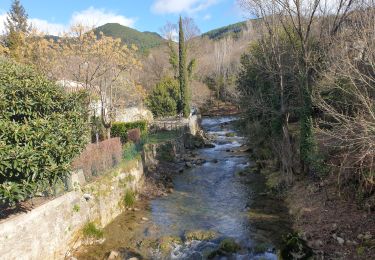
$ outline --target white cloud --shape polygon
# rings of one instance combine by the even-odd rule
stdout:
[[[42,19],[36,18],[30,18],[29,21],[37,30],[47,34],[58,35],[68,31],[71,26],[77,24],[82,24],[91,27],[95,26],[95,27],[103,25],[107,23],[117,23],[121,24],[125,26],[133,27],[136,19],[129,18],[104,9],[97,9],[93,7],[89,7],[88,9],[81,11],[73,13],[68,24],[54,23]],[[4,23],[7,15],[5,11],[4,13],[0,13],[0,34],[4,33],[5,29]]]
[[[0,13],[0,34],[3,34],[5,31],[5,27],[4,22],[5,24],[7,14],[4,12],[5,13]]]
[[[56,23],[51,23],[45,20],[40,19],[36,18],[33,18],[29,19],[30,24],[31,22],[32,27],[43,33],[51,35],[58,35],[64,32],[67,28],[65,25]]]
[[[206,14],[203,18],[203,20],[209,20],[213,17],[209,14]]]
[[[110,11],[106,11],[105,9],[97,9],[93,7],[91,7],[87,9],[79,12],[75,12],[72,16],[70,23],[71,25],[78,24],[82,24],[86,26],[95,26],[95,27],[108,23],[117,23],[121,24],[125,26],[132,27],[134,26],[135,21],[134,19],[123,16]]]
[[[152,4],[151,10],[155,13],[159,14],[178,13],[186,12],[189,13],[195,13],[204,10],[213,5],[219,2],[219,0],[155,0],[153,6]]]

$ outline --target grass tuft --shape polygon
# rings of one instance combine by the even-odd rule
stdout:
[[[91,222],[87,222],[83,228],[82,232],[84,237],[87,238],[91,238],[98,239],[103,238],[104,234],[103,230],[97,227],[96,227],[95,223]]]
[[[136,200],[135,195],[135,193],[131,190],[126,190],[123,200],[124,206],[126,207],[130,207],[134,205]]]

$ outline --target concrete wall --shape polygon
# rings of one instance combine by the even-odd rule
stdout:
[[[143,175],[143,166],[141,161],[133,161],[110,174],[103,176],[96,182],[87,185],[83,187],[76,186],[76,190],[68,193],[28,212],[0,222],[0,259],[10,260],[15,259],[63,259],[70,249],[78,247],[81,241],[80,237],[82,228],[88,221],[94,221],[99,226],[103,227],[109,223],[122,212],[123,206],[121,202],[126,190],[129,189],[137,190],[142,185]]]

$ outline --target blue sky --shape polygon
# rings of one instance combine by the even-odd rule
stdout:
[[[25,8],[33,25],[42,31],[55,35],[67,29],[71,24],[78,23],[83,23],[89,26],[98,26],[110,22],[117,22],[134,28],[141,31],[149,31],[160,32],[160,28],[168,21],[173,22],[177,21],[179,15],[192,17],[202,32],[244,20],[239,8],[236,3],[236,0],[140,0],[136,1],[126,0],[62,0],[58,1],[44,0],[20,0]],[[0,0],[0,31],[3,31],[3,22],[12,0]]]

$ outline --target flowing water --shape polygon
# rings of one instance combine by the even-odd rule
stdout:
[[[151,258],[186,259],[205,259],[207,253],[218,249],[223,238],[232,238],[243,248],[235,253],[218,256],[214,259],[277,259],[276,251],[280,237],[288,228],[288,224],[284,218],[280,201],[256,194],[263,191],[264,183],[259,174],[249,172],[244,175],[244,169],[248,168],[251,164],[248,153],[244,152],[244,139],[238,135],[234,129],[233,124],[235,117],[204,118],[201,125],[210,137],[215,147],[195,150],[197,157],[205,159],[205,163],[191,168],[173,177],[174,187],[174,192],[168,196],[155,199],[150,202],[148,213],[149,226],[153,227],[159,237],[166,236],[176,236],[183,237],[187,231],[198,230],[212,230],[218,234],[216,238],[206,241],[195,240],[174,245],[171,253],[167,256],[161,256],[157,250],[153,252]],[[118,224],[112,224],[111,232],[115,234],[122,225],[126,215],[114,221]],[[150,227],[142,233],[147,237]],[[120,232],[114,236],[121,236]]]

